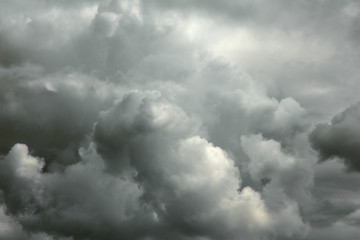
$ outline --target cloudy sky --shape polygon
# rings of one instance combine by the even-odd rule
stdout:
[[[0,240],[170,240],[351,240],[360,239],[360,29],[360,1],[353,0],[124,0],[1,0],[0,5]]]

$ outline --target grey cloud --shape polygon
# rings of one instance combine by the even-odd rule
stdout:
[[[206,134],[210,140],[227,151],[232,154],[240,167],[245,164],[247,157],[241,147],[240,139],[242,135],[255,134],[261,134],[268,138],[274,139],[280,142],[284,146],[291,148],[293,138],[301,132],[306,130],[308,126],[308,122],[306,118],[306,111],[293,98],[286,98],[279,100],[268,96],[264,88],[258,84],[254,78],[245,72],[220,61],[210,61],[199,75],[200,77],[196,79],[195,84],[189,83],[192,89],[196,89],[196,94],[201,95],[195,99],[187,97],[191,102],[187,103],[184,108],[191,113],[193,111],[201,113],[203,124],[206,128]],[[218,91],[217,85],[220,81],[222,85],[222,91]],[[198,85],[202,85],[201,90],[198,90]]]
[[[360,233],[357,227],[350,226],[343,222],[339,222],[337,223],[336,223],[330,227],[315,229],[313,232],[312,238],[310,239],[320,239],[318,240],[327,239],[331,240],[334,239],[338,239],[340,238],[348,240],[355,239],[359,236]]]
[[[171,32],[171,25],[159,29],[153,15],[141,12],[141,3],[125,1],[84,2],[84,4],[74,4],[74,6],[46,4],[39,0],[33,7],[28,7],[26,3],[19,2],[20,8],[13,8],[12,4],[6,4],[3,9],[1,44],[0,51],[2,55],[1,60],[4,65],[8,66],[30,62],[43,66],[46,72],[55,72],[61,69],[80,69],[88,73],[95,73],[103,77],[113,77],[118,81],[118,75],[132,70],[139,67],[152,69],[146,73],[157,77],[162,74],[163,69],[159,69],[159,64],[156,59],[172,67],[164,77],[181,75],[187,73],[189,66],[184,69],[176,69],[176,65],[172,64],[166,58],[172,59],[179,49],[171,49],[173,41],[177,42],[169,32]],[[77,21],[74,25],[72,21]],[[166,40],[170,34],[170,39]]]
[[[333,119],[332,123],[317,125],[308,139],[309,133],[318,122],[324,122],[341,109],[358,100],[358,23],[360,6],[357,1],[197,1],[139,1],[115,0],[49,1],[37,0],[31,1],[2,1],[0,14],[0,239],[66,239],[70,240],[93,239],[173,239],[177,240],[232,239],[300,239],[353,238],[357,235],[359,201],[358,172],[343,172],[341,158],[352,170],[358,170],[356,145],[359,104],[354,105]],[[332,160],[318,164],[311,143],[321,156]]]
[[[177,107],[158,100],[159,96],[150,93],[145,96],[141,93],[134,93],[127,96],[115,107],[108,112],[104,112],[100,121],[96,126],[94,136],[99,150],[109,162],[110,169],[124,168],[124,163],[119,162],[128,160],[127,166],[132,166],[136,172],[135,179],[144,186],[145,192],[143,199],[155,207],[157,216],[176,231],[189,236],[208,236],[216,239],[226,235],[230,238],[235,238],[234,234],[242,229],[247,235],[246,225],[234,216],[230,215],[228,211],[244,211],[245,206],[250,207],[248,214],[249,221],[266,221],[254,218],[251,208],[256,206],[249,206],[241,199],[247,195],[256,202],[261,201],[251,189],[245,189],[243,194],[238,193],[239,184],[237,176],[237,170],[230,159],[219,149],[214,147],[205,140],[198,137],[192,137],[191,121],[182,110]],[[229,199],[227,198],[235,198],[234,209],[224,209],[220,203]],[[229,224],[233,221],[238,221],[238,229],[233,229]],[[221,229],[212,227],[221,225]],[[117,154],[109,156],[109,152]],[[260,235],[263,230],[259,227]]]
[[[0,102],[2,106],[0,112],[0,128],[2,133],[2,137],[0,141],[0,150],[2,154],[6,154],[15,143],[27,143],[37,156],[45,157],[47,161],[51,161],[55,164],[68,164],[76,162],[78,157],[77,152],[81,142],[86,140],[86,135],[90,132],[100,110],[111,104],[112,100],[110,91],[104,99],[100,93],[106,85],[100,86],[96,86],[96,80],[80,74],[74,74],[44,75],[42,69],[33,65],[25,65],[25,66],[7,69],[1,68],[0,72],[2,80],[0,84],[1,92]]]
[[[25,229],[32,232],[44,231],[57,236],[68,236],[77,239],[106,237],[111,240],[119,236],[135,238],[141,229],[145,235],[147,222],[152,219],[145,215],[140,216],[135,220],[132,215],[141,207],[137,200],[141,194],[141,189],[133,182],[102,174],[102,163],[98,158],[95,152],[90,148],[86,151],[82,151],[81,156],[87,160],[68,168],[63,174],[46,174],[40,173],[44,163],[43,160],[29,155],[26,145],[16,144],[1,163],[1,177],[7,211],[16,218]]]
[[[24,230],[20,224],[14,219],[7,215],[5,209],[4,205],[0,205],[0,238],[4,240],[21,240],[25,239],[34,240],[72,240],[72,238],[65,238],[59,237],[61,238],[54,237],[50,235],[43,232],[41,233],[34,233],[30,234],[25,231]]]
[[[78,239],[97,239],[105,236],[109,239],[115,239],[121,236],[133,238],[153,237],[166,240],[171,234],[183,239],[185,237],[208,237],[212,239],[221,239],[225,236],[229,239],[246,239],[251,237],[257,240],[269,235],[290,237],[299,234],[299,228],[305,227],[299,218],[294,203],[285,204],[284,211],[275,212],[264,202],[260,194],[249,187],[245,187],[240,191],[240,178],[239,173],[233,162],[222,149],[214,146],[205,139],[196,135],[191,117],[186,115],[181,108],[166,102],[157,92],[130,92],[108,110],[100,114],[100,118],[94,129],[94,138],[96,145],[91,144],[88,150],[80,149],[81,161],[66,168],[63,173],[42,173],[45,160],[29,155],[27,145],[16,144],[1,162],[1,188],[4,193],[4,201],[10,214],[15,217],[27,231],[43,231],[60,236]],[[280,227],[289,217],[295,224],[283,232]],[[95,152],[96,147],[104,160]],[[53,219],[54,214],[59,217]]]
[[[345,171],[346,167],[341,159],[335,158],[317,165],[315,172],[314,187],[312,190],[313,196],[318,200],[314,210],[309,216],[309,220],[314,227],[324,228],[333,224],[340,220],[342,221],[346,221],[347,216],[356,212],[360,205],[359,198],[360,192],[357,186],[360,177],[357,172],[352,172],[350,173]]]
[[[225,23],[233,26],[234,31],[231,38],[226,39],[223,43],[232,46],[232,40],[236,38],[236,30],[242,29],[255,37],[247,40],[254,42],[259,41],[259,46],[254,49],[250,46],[243,51],[240,47],[231,48],[231,54],[234,62],[251,73],[260,81],[268,85],[268,89],[271,95],[279,99],[291,96],[310,112],[312,118],[318,120],[332,115],[351,103],[357,101],[358,82],[357,78],[359,58],[354,53],[358,51],[358,42],[356,37],[358,32],[359,5],[358,1],[287,1],[227,1],[219,3],[214,1],[172,1],[171,5],[163,1],[149,1],[159,7],[174,9],[184,12],[184,19],[191,8],[196,16],[204,15],[219,22],[230,17]],[[221,38],[221,29],[215,27],[211,30],[217,34],[208,38],[216,41],[213,36]],[[246,35],[236,40],[246,45],[247,39]],[[331,107],[324,107],[324,103],[330,103]],[[206,34],[202,30],[200,34]],[[278,44],[279,48],[273,46]],[[287,41],[292,43],[287,45]]]
[[[241,144],[245,152],[251,160],[248,164],[247,168],[250,175],[257,183],[267,178],[267,182],[263,187],[262,193],[264,200],[268,207],[274,211],[279,213],[282,225],[287,224],[286,230],[297,228],[298,234],[302,232],[304,234],[308,230],[308,226],[301,224],[302,220],[300,216],[300,208],[306,212],[312,204],[313,200],[310,191],[313,185],[310,164],[302,162],[294,157],[283,152],[279,143],[273,140],[264,139],[261,135],[254,135],[241,137]],[[292,178],[288,178],[291,174]],[[295,224],[290,224],[290,222]]]
[[[176,9],[185,12],[191,10],[199,14],[203,13],[220,16],[219,20],[230,20],[230,25],[234,22],[245,25],[249,25],[256,28],[269,27],[279,27],[288,30],[291,28],[304,30],[308,32],[319,31],[330,32],[331,27],[338,28],[345,25],[343,21],[336,21],[341,17],[342,9],[349,7],[343,13],[357,16],[357,11],[351,11],[351,7],[357,8],[357,1],[323,1],[319,0],[313,1],[300,1],[290,2],[283,0],[277,0],[270,2],[262,0],[258,1],[234,1],[228,0],[220,2],[216,1],[205,1],[201,0],[191,1],[170,1],[155,0],[153,1],[143,1],[144,6],[154,6],[162,8]],[[311,22],[308,20],[310,17],[313,21]],[[324,26],[326,29],[319,29]]]
[[[358,171],[360,170],[360,160],[359,162],[360,154],[359,150],[360,142],[358,141],[360,134],[359,128],[360,112],[360,104],[358,103],[351,106],[333,118],[330,124],[318,124],[310,136],[313,146],[319,153],[322,160],[337,156],[344,159],[346,164],[350,169]]]

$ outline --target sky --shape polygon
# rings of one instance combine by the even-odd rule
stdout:
[[[360,240],[360,67],[360,0],[222,0],[77,0],[1,0],[0,5],[0,239],[5,240],[223,240]]]

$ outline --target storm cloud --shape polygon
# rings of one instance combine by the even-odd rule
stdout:
[[[359,148],[360,144],[359,140],[360,132],[360,103],[356,103],[334,117],[329,125],[325,123],[317,125],[315,129],[310,136],[314,146],[319,152],[322,160],[324,160],[333,157],[338,157],[344,159],[349,168],[360,172],[360,153]]]
[[[6,240],[96,240],[100,239],[183,240],[215,240],[336,239],[353,240],[360,236],[359,140],[360,135],[359,73],[359,22],[360,6],[357,1],[208,1],[116,0],[46,1],[4,0],[0,8],[0,238]]]

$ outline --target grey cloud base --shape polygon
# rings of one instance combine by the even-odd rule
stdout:
[[[353,240],[360,236],[359,141],[359,106],[357,93],[359,89],[357,82],[359,57],[353,53],[359,50],[357,38],[360,6],[356,1],[335,1],[289,2],[280,0],[268,1],[129,1],[125,0],[41,1],[6,1],[0,6],[0,240],[98,240],[102,239],[177,240],[253,240],[334,239]],[[324,123],[335,114],[331,123]]]

